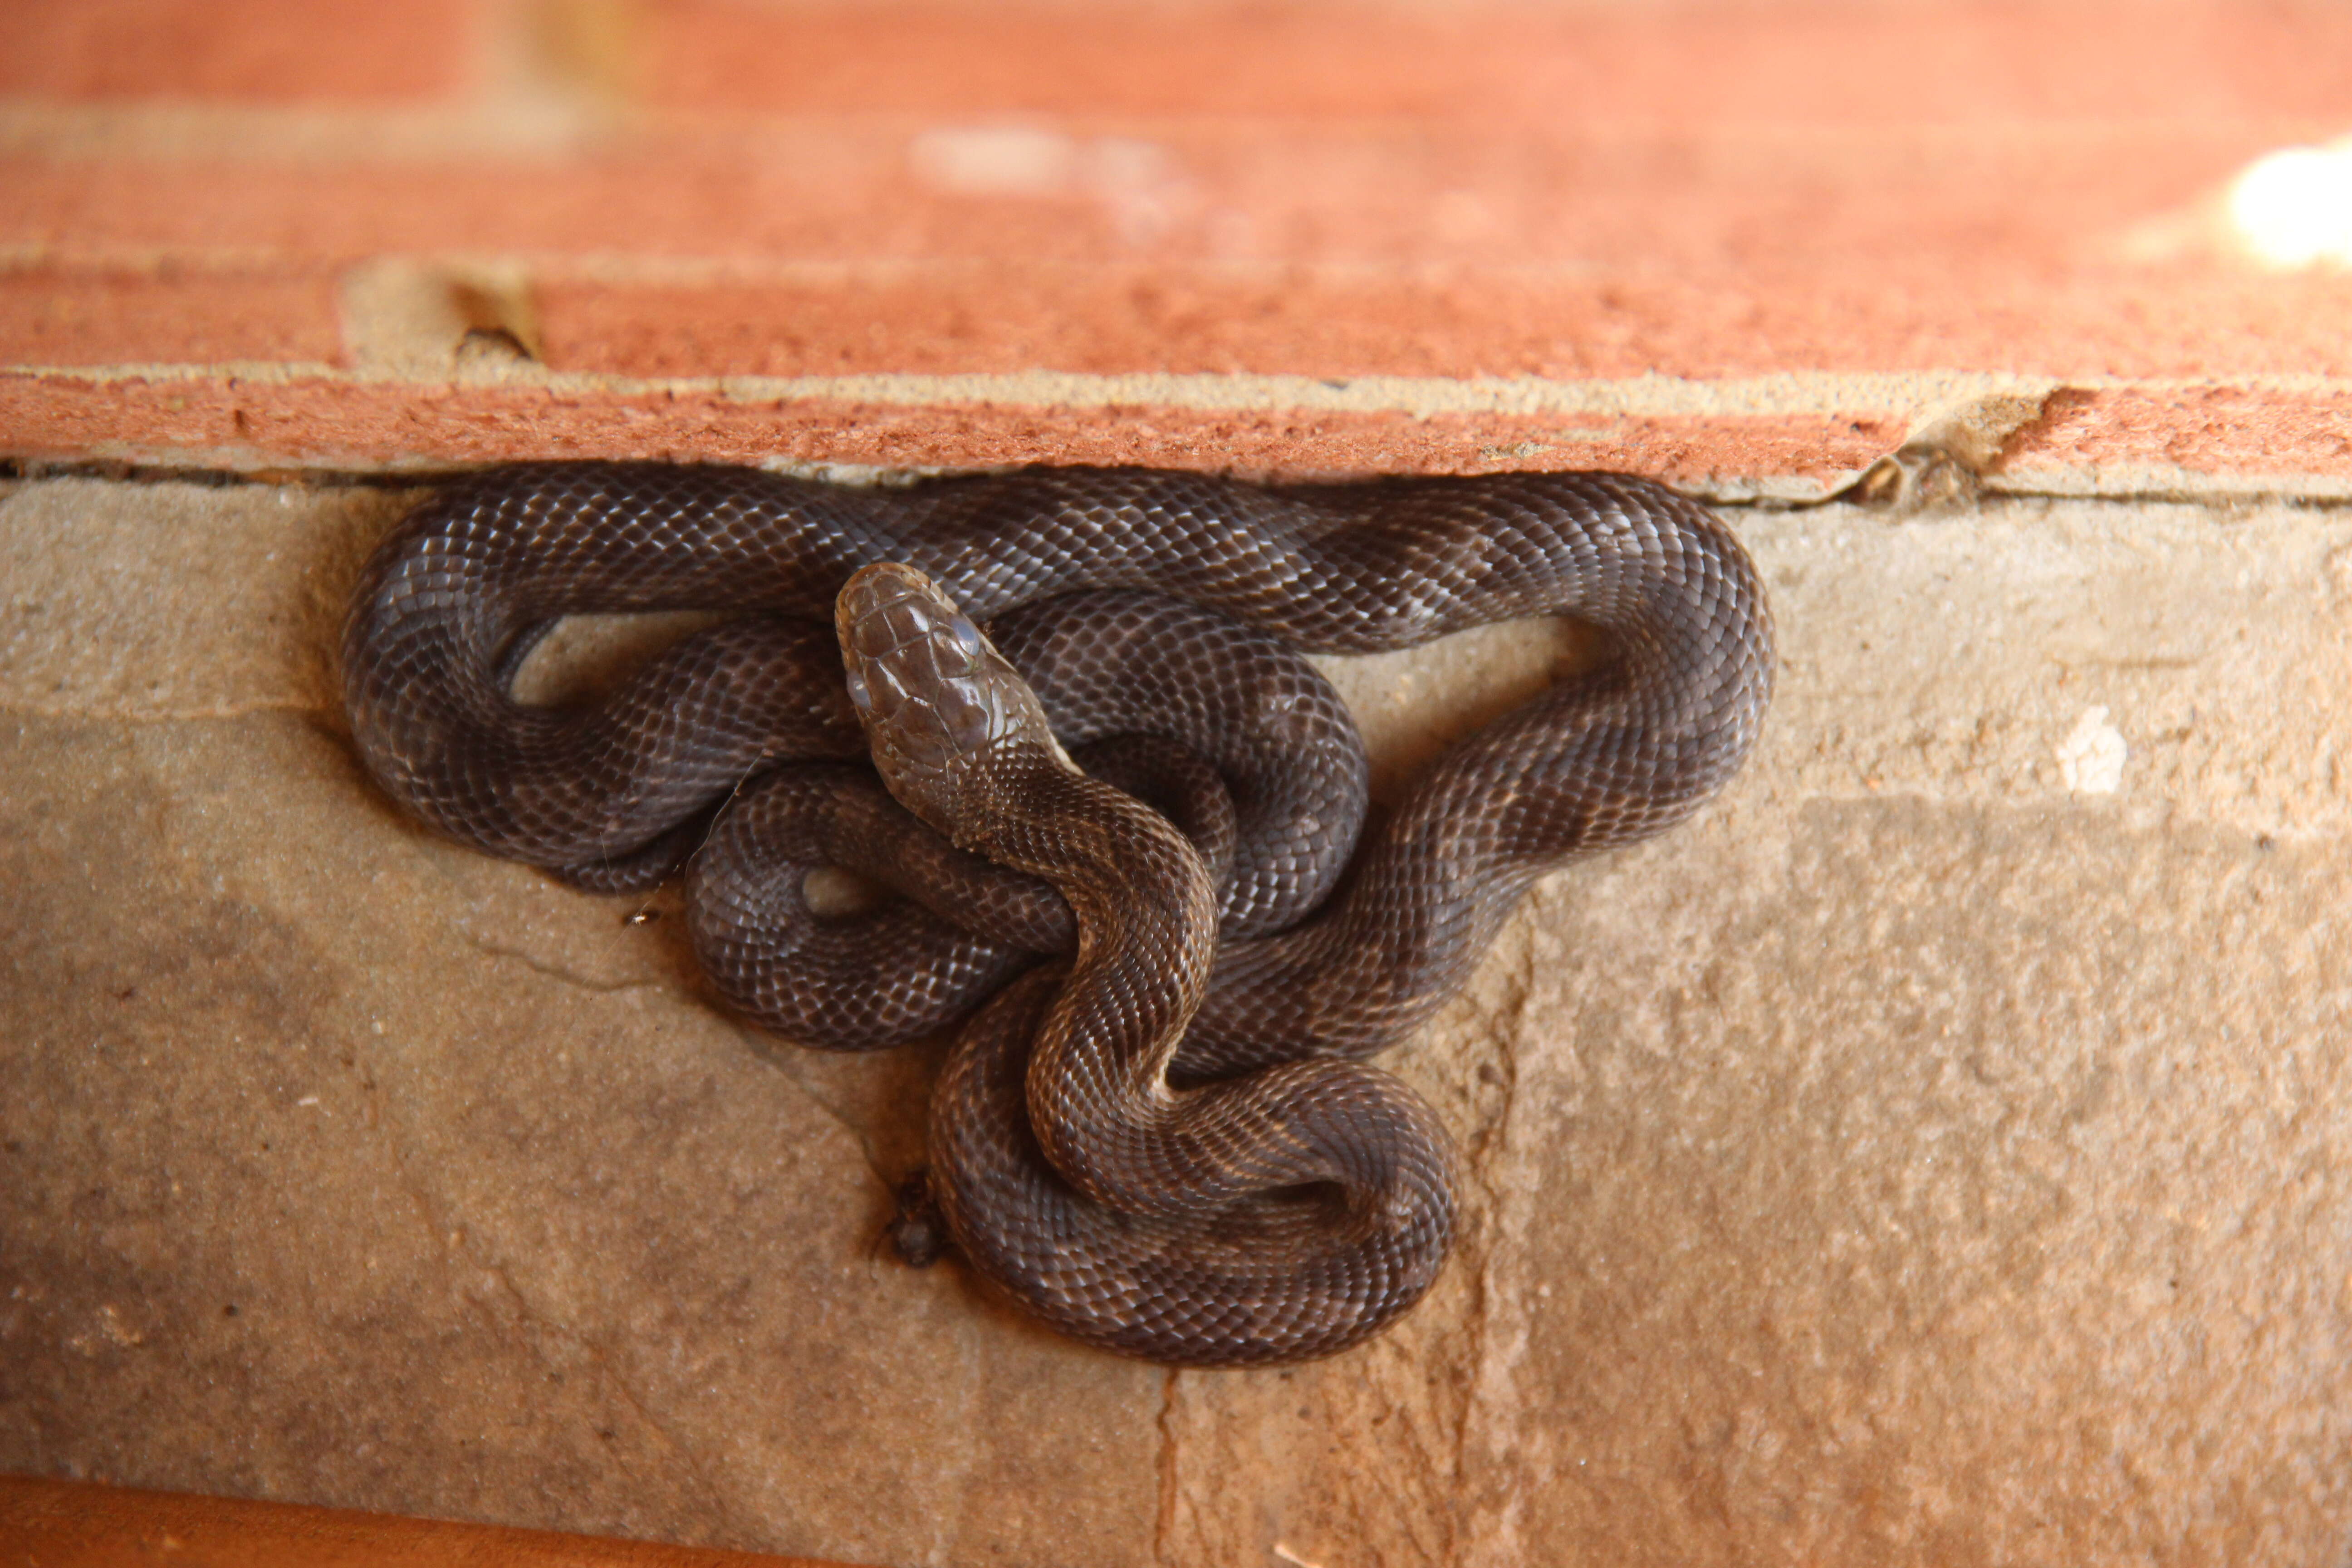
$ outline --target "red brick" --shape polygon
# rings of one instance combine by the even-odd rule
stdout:
[[[0,451],[12,457],[323,469],[437,467],[539,458],[599,458],[744,462],[770,459],[962,468],[1024,462],[1128,462],[1291,477],[1553,467],[1612,468],[1696,485],[1735,485],[1759,475],[1795,476],[1825,485],[1901,443],[1906,422],[1875,406],[1804,415],[1415,415],[1309,409],[1213,409],[744,399],[705,387],[636,393],[309,378],[97,376],[0,373]],[[2134,388],[2062,390],[2004,453],[2003,473],[2027,486],[2064,471],[2179,470],[2224,481],[2352,480],[2352,394],[2226,385],[2158,393]]]
[[[2230,376],[2291,369],[2352,374],[2352,278],[2266,276],[2183,268],[2095,268],[2057,283],[1909,268],[1825,278],[1794,271],[1592,279],[1196,268],[935,268],[785,284],[682,287],[556,279],[538,292],[545,360],[555,369],[641,376],[1067,372],[1591,378],[1756,376],[1787,371],[1865,372],[1956,369],[2072,376]]]
[[[990,466],[1021,462],[1133,463],[1295,477],[1402,472],[1467,472],[1529,467],[1612,468],[1690,481],[1769,472],[1827,477],[1859,467],[1899,440],[1899,426],[1835,416],[1620,419],[1483,416],[1426,417],[1308,410],[1067,409],[1011,405],[907,405],[836,401],[746,402],[708,391],[630,395],[522,387],[403,384],[373,382],[105,379],[0,374],[0,419],[11,455],[264,468],[366,468],[484,463],[529,458],[600,458],[741,462],[778,459],[901,466]]]
[[[2021,479],[2042,470],[2089,468],[2176,469],[2193,474],[2231,473],[2286,478],[2316,475],[2352,479],[2352,393],[2281,391],[2257,387],[2168,388],[2160,394],[2132,388],[2063,389],[2052,397],[2041,419],[2011,439],[2003,468]]]
[[[2164,0],[2018,4],[1332,6],[813,4],[803,0],[640,0],[641,85],[659,109],[580,142],[427,157],[380,148],[339,163],[305,142],[269,152],[270,116],[226,117],[236,134],[132,161],[25,131],[0,166],[0,250],[40,264],[0,278],[0,363],[61,365],[336,359],[333,284],[344,268],[386,257],[527,258],[546,361],[558,371],[640,378],[1030,371],[1591,379],[1990,370],[2090,381],[2352,375],[2352,278],[2264,275],[2200,242],[2160,261],[2132,261],[2262,151],[2326,130],[2352,96],[2352,7]],[[139,383],[93,376],[11,383],[26,452],[129,451],[371,466],[571,450],[949,462],[1094,453],[1279,468],[1454,467],[1543,440],[1541,462],[1608,461],[1662,473],[1830,476],[1899,438],[1872,408],[1763,418],[1420,422],[1404,415],[1137,413],[789,405],[762,416],[720,398],[310,383]],[[189,5],[20,9],[19,93],[446,94],[459,87],[475,26],[458,0],[367,10],[347,26],[321,6],[274,20],[246,0],[217,37],[189,34]],[[2231,389],[2166,423],[2167,390],[2098,385],[2012,454],[2023,465],[2202,464],[2208,472],[2341,471],[2327,399],[2263,404]],[[956,138],[1024,113],[1044,161],[1006,179],[957,162]],[[108,26],[167,44],[107,46]]]
[[[0,0],[0,92],[54,100],[153,100],[376,102],[452,94],[467,83],[478,40],[473,0]]]
[[[39,365],[264,361],[335,363],[342,353],[332,279],[319,269],[258,272],[221,272],[174,268],[117,271],[36,267],[0,271],[0,363]]]
[[[2276,141],[2274,131],[2239,125],[2051,131],[1979,140],[1941,135],[1633,134],[1587,141],[1507,134],[1175,127],[1145,138],[1161,170],[1129,184],[1080,181],[1049,195],[958,194],[921,179],[911,153],[924,124],[864,122],[625,139],[577,158],[309,161],[0,159],[0,246],[68,252],[257,249],[320,257],[483,249],[769,265],[979,259],[1430,267],[1466,271],[1799,268],[1867,279],[1891,263],[2035,274],[2110,254],[2133,226],[2203,196]],[[1071,134],[1080,153],[1101,150],[1107,139],[1082,126]]]
[[[2352,100],[2352,9],[2328,0],[2251,6],[2232,0],[1813,0],[1810,3],[1362,5],[1306,0],[1129,5],[909,0],[856,5],[839,0],[645,0],[645,80],[653,102],[700,111],[1209,116],[1508,120],[1544,124],[1998,124],[2024,121],[2338,118]]]
[[[643,142],[593,159],[548,163],[0,163],[0,246],[60,257],[277,254],[324,265],[389,253],[525,253],[538,258],[551,360],[568,368],[665,374],[962,369],[1246,370],[1315,374],[1747,374],[1784,370],[1983,369],[2071,375],[2346,372],[2352,290],[2342,276],[2271,276],[2213,256],[2141,265],[2117,259],[2136,226],[2183,209],[2259,148],[2243,131],[2173,130],[1977,142],[1933,138],[1618,139],[1593,147],[1507,137],[1387,141],[1328,134],[1167,138],[1186,204],[1159,234],[1123,234],[1120,205],[1094,195],[988,199],[926,191],[908,170],[905,130],[806,128],[772,140]],[[755,280],[706,285],[626,280],[679,261]],[[595,258],[588,278],[565,255]]]

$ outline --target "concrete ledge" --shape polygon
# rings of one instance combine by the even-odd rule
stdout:
[[[880,1562],[1617,1563],[1633,1549],[1681,1561],[2309,1563],[2337,1553],[2352,1508],[2347,1447],[2352,1041],[2352,517],[2331,509],[2011,499],[1903,517],[1839,502],[1738,520],[1772,591],[1785,670],[1763,742],[1733,790],[1671,837],[1562,871],[1531,894],[1462,998],[1388,1062],[1433,1099],[1464,1152],[1464,1239],[1438,1290],[1391,1336],[1335,1362],[1269,1374],[1168,1374],[1058,1342],[980,1297],[952,1268],[904,1271],[876,1254],[892,1181],[918,1158],[929,1052],[830,1057],[744,1030],[700,999],[672,926],[425,836],[374,796],[341,739],[332,648],[352,574],[404,500],[375,487],[58,480],[0,493],[0,1465],[46,1474]],[[1514,627],[1372,660],[1327,660],[1391,779],[1559,658],[1543,628]]]

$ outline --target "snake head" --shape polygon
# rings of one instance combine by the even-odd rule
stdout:
[[[924,821],[962,845],[961,818],[985,808],[979,787],[996,762],[1016,747],[1041,746],[1069,767],[1029,686],[967,616],[919,571],[887,562],[864,567],[840,590],[835,618],[851,698],[866,730],[875,764],[891,793]]]

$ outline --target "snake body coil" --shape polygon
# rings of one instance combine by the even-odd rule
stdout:
[[[1762,589],[1741,548],[1705,508],[1644,480],[1601,474],[1507,475],[1265,489],[1200,475],[1138,470],[1034,470],[885,490],[847,490],[748,470],[585,463],[497,469],[453,485],[416,509],[365,571],[343,644],[347,705],[359,751],[389,794],[459,839],[598,887],[646,886],[709,833],[693,871],[692,908],[751,907],[785,877],[731,858],[735,814],[769,789],[814,792],[822,813],[867,822],[839,764],[867,751],[827,622],[851,574],[875,563],[904,563],[980,621],[1079,590],[1145,590],[1182,599],[1307,651],[1375,652],[1507,617],[1559,613],[1604,628],[1617,658],[1494,722],[1449,752],[1360,850],[1340,894],[1302,922],[1334,875],[1321,808],[1292,800],[1223,833],[1256,847],[1220,895],[1181,836],[1073,774],[1039,775],[960,842],[1057,882],[1078,927],[1076,956],[1016,981],[966,1029],[935,1096],[931,1153],[942,1215],[976,1268],[1070,1333],[1162,1362],[1240,1365],[1325,1353],[1358,1341],[1417,1300],[1442,1263],[1452,1219],[1443,1142],[1426,1107],[1361,1058],[1409,1034],[1457,987],[1521,892],[1569,856],[1632,842],[1685,817],[1733,774],[1759,730],[1774,665]],[[1070,939],[1050,895],[992,884],[1035,919],[975,921],[877,986],[867,957],[836,948],[803,954],[835,988],[884,998],[831,1044],[876,1045],[976,1006],[1008,974]],[[516,703],[507,685],[539,633],[563,615],[676,609],[743,612],[671,647],[601,705],[556,710]],[[742,921],[691,915],[706,966],[737,1002],[780,988]],[[1249,710],[1270,678],[1294,706],[1317,707],[1310,679],[1198,671]],[[911,855],[929,877],[1003,879],[944,849]],[[836,766],[795,784],[747,779],[799,761]],[[1160,952],[1178,972],[1144,981]],[[1208,949],[1222,909],[1229,940]]]

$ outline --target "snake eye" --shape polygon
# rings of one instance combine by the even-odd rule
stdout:
[[[948,628],[952,640],[969,658],[977,660],[982,654],[982,637],[976,626],[967,617],[960,614],[953,616],[949,623]]]
[[[871,698],[867,684],[862,673],[854,668],[845,671],[848,693],[854,705],[861,713],[871,710]]]

